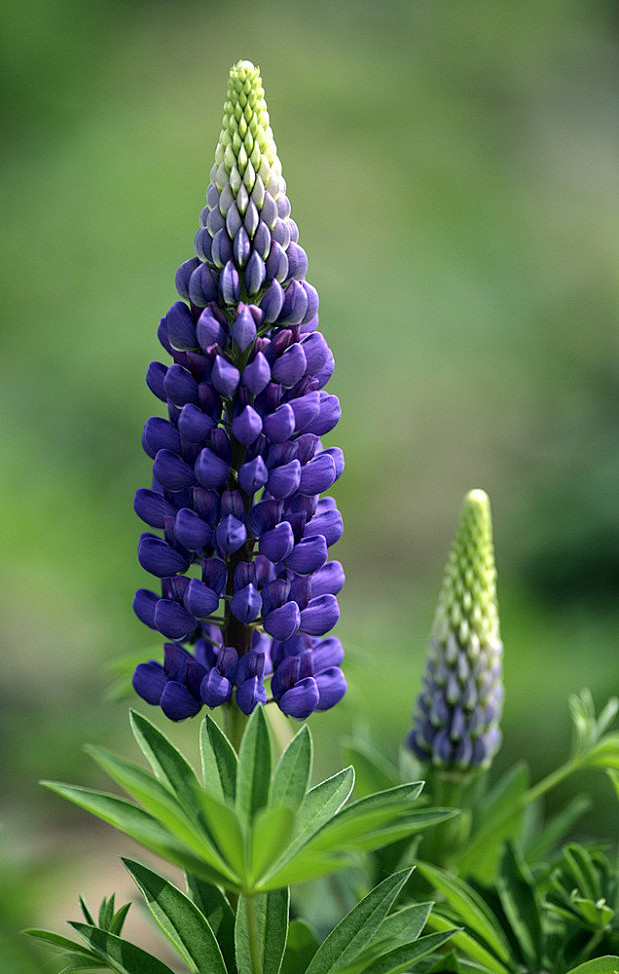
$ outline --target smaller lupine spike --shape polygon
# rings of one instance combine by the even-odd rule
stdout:
[[[448,560],[430,639],[422,692],[418,696],[413,728],[408,738],[408,745],[421,761],[443,771],[463,774],[489,766],[501,742],[500,720],[504,693],[502,678],[502,653],[496,592],[496,579],[489,498],[483,490],[475,489],[466,494],[456,535]]]

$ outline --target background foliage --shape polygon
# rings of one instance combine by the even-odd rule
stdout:
[[[601,1],[524,0],[516,4],[352,0],[250,3],[27,0],[4,7],[0,32],[4,137],[0,148],[3,194],[0,246],[3,444],[0,459],[2,502],[0,730],[5,760],[0,858],[9,881],[0,910],[6,971],[31,969],[12,929],[27,923],[56,924],[72,911],[76,885],[95,901],[111,889],[130,890],[121,868],[103,865],[118,839],[38,789],[39,776],[99,782],[79,748],[85,738],[122,747],[128,736],[125,703],[107,704],[105,663],[144,647],[144,629],[130,611],[132,591],[145,581],[134,554],[140,527],[132,511],[133,492],[147,482],[149,462],[139,448],[141,428],[155,404],[143,381],[147,362],[159,356],[155,326],[173,300],[173,271],[190,252],[216,141],[228,69],[241,56],[260,64],[293,209],[321,298],[321,323],[338,362],[332,385],[345,411],[337,433],[349,466],[336,492],[347,530],[336,552],[348,571],[338,633],[347,647],[350,693],[339,711],[312,719],[321,773],[338,767],[337,736],[357,720],[367,721],[393,750],[407,731],[443,564],[462,496],[471,486],[484,486],[493,501],[507,691],[501,768],[525,754],[540,775],[567,750],[567,693],[588,684],[601,704],[616,683],[619,458],[617,452],[617,132],[616,8]],[[192,724],[177,731],[180,742],[196,738]]]

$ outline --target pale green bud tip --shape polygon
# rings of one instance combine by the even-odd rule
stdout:
[[[434,624],[433,635],[444,639],[449,631],[458,634],[461,643],[465,646],[474,635],[473,646],[479,641],[482,646],[499,637],[499,626],[496,593],[496,574],[492,536],[492,526],[489,496],[482,489],[473,489],[465,496],[455,539],[449,556]]]
[[[256,190],[256,206],[261,209],[264,191],[268,190],[274,198],[281,192],[285,194],[285,184],[281,176],[281,167],[272,130],[259,68],[247,60],[241,60],[231,68],[223,114],[221,131],[215,157],[215,163],[211,176],[220,193],[228,186],[233,198],[237,198],[243,184],[248,194]]]

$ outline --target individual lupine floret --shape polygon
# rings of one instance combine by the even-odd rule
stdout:
[[[469,492],[465,498],[458,529],[449,557],[431,635],[422,690],[418,697],[413,729],[408,738],[408,744],[420,760],[441,769],[462,772],[489,766],[501,743],[500,720],[504,693],[502,679],[502,654],[496,593],[496,580],[489,499],[484,491],[477,489]]]
[[[231,71],[221,133],[195,244],[197,256],[181,264],[175,279],[180,298],[160,321],[158,336],[173,364],[150,363],[147,386],[167,407],[167,418],[153,417],[144,426],[143,447],[153,461],[153,488],[137,490],[134,509],[151,529],[141,536],[137,555],[143,568],[161,580],[161,594],[142,588],[136,594],[133,607],[140,620],[166,637],[164,661],[139,664],[133,679],[136,692],[176,721],[195,714],[203,704],[212,707],[234,700],[246,714],[268,699],[264,679],[271,676],[272,697],[284,712],[300,719],[336,704],[346,691],[340,641],[324,638],[340,618],[337,595],[345,581],[341,564],[329,560],[329,549],[343,533],[342,518],[331,497],[319,497],[340,477],[345,463],[339,447],[324,448],[320,439],[334,428],[340,417],[339,400],[323,390],[334,369],[334,357],[318,327],[318,295],[305,278],[307,263],[291,213],[257,67],[241,61]]]

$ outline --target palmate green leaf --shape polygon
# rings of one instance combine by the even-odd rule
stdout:
[[[400,974],[410,969],[411,965],[434,952],[453,936],[453,930],[442,933],[430,934],[414,941],[397,947],[383,954],[363,969],[363,974]]]
[[[313,788],[308,792],[297,813],[293,840],[282,858],[268,875],[269,878],[291,859],[320,828],[333,817],[349,797],[354,783],[354,772],[351,766],[342,770]]]
[[[452,945],[481,965],[478,969],[494,974],[509,974],[513,969],[509,960],[509,968],[499,961],[494,953],[492,953],[470,934],[463,930],[453,934]],[[453,928],[453,922],[440,915],[435,908],[428,918],[428,926],[437,931],[447,931]]]
[[[566,974],[619,974],[619,955],[607,955],[605,956],[596,958],[588,961],[571,970]]]
[[[263,707],[259,705],[254,710],[245,729],[240,745],[236,784],[236,807],[242,819],[250,823],[258,811],[268,804],[272,761],[272,751],[269,733]]]
[[[224,894],[218,887],[199,878],[185,871],[187,894],[207,920],[215,936],[220,948],[228,970],[231,974],[235,973],[234,948],[234,927],[235,917],[229,903]]]
[[[503,964],[509,964],[510,950],[499,922],[480,896],[461,879],[425,862],[417,862],[417,869],[431,885],[443,895],[445,899],[462,920],[466,928],[477,935],[486,946],[490,948]],[[431,923],[434,916],[434,912],[429,919]]]
[[[370,943],[404,884],[411,875],[412,869],[407,869],[388,877],[365,896],[342,920],[331,932],[318,949],[305,974],[333,974],[344,969]]]
[[[203,828],[198,825],[196,815],[190,816],[185,809],[168,790],[157,779],[141,768],[102,748],[88,748],[89,752],[94,759],[131,797],[135,799],[174,836],[185,844],[197,855],[206,859],[218,868],[222,869],[224,864]],[[189,809],[194,809],[198,807],[194,797]],[[98,924],[105,928],[105,923]]]
[[[236,795],[237,756],[229,740],[210,715],[206,715],[200,729],[200,749],[205,790],[216,798],[233,803]]]
[[[92,953],[80,944],[54,932],[36,928],[28,928],[23,931],[24,934],[43,942],[49,947],[62,952],[67,952],[82,956],[85,960],[92,959]]]
[[[259,885],[259,880],[286,847],[292,834],[295,819],[293,811],[289,807],[282,806],[265,808],[258,812],[251,830],[249,854],[249,869],[247,877],[248,887]]]
[[[108,932],[84,923],[69,922],[73,928],[95,952],[104,958],[109,966],[118,974],[173,974],[170,968],[157,958],[140,948]]]
[[[78,786],[73,786],[52,782],[41,782],[48,788],[62,797],[66,798],[114,827],[173,864],[180,866],[208,881],[233,888],[237,887],[234,878],[227,869],[223,872],[212,864],[197,856],[175,837],[151,815],[129,801],[109,794]]]
[[[191,808],[194,790],[198,785],[198,779],[193,769],[178,750],[159,729],[137,711],[130,711],[130,721],[132,730],[137,742],[152,768],[154,773],[160,782],[169,789],[181,805]]]
[[[311,855],[303,856],[299,854],[275,871],[271,870],[256,884],[260,891],[266,891],[292,885],[327,876],[333,873],[353,868],[359,865],[358,855],[342,852],[329,855]]]
[[[286,806],[295,811],[300,807],[305,796],[310,778],[312,765],[312,742],[308,727],[305,724],[290,742],[280,758],[274,775],[270,799],[270,805],[275,806]]]
[[[192,974],[207,971],[211,974],[227,974],[225,963],[213,931],[205,917],[193,902],[174,885],[148,868],[134,861],[123,858],[123,863],[141,891],[154,919],[188,966]]]
[[[519,850],[508,840],[504,847],[495,884],[502,907],[509,922],[526,964],[533,969],[539,969],[541,965],[542,945],[542,931],[541,910],[533,879]]]
[[[414,903],[384,918],[372,942],[373,946],[387,942],[394,944],[400,941],[408,943],[416,939],[424,928],[433,906],[432,902]]]
[[[285,888],[251,897],[240,896],[235,929],[235,943],[238,974],[254,974],[255,970],[251,955],[249,927],[254,923],[257,932],[258,948],[263,974],[278,974],[282,961],[287,940],[289,907],[289,889]]]
[[[302,920],[292,920],[289,925],[287,942],[280,974],[298,974],[306,970],[319,945],[319,941],[311,928]]]
[[[196,793],[195,800],[199,802],[216,845],[238,881],[242,886],[245,882],[246,866],[246,856],[245,849],[246,841],[244,828],[234,808],[216,799],[200,789]]]

